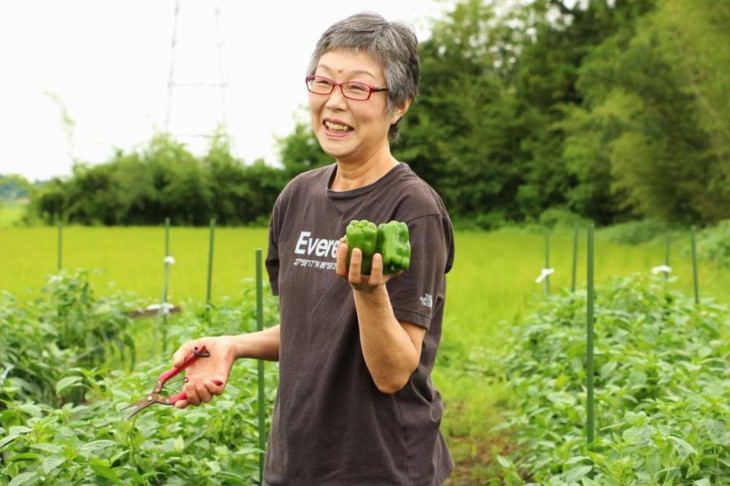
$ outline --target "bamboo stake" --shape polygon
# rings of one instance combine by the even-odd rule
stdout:
[[[545,232],[545,264],[544,268],[549,270],[550,266],[550,250],[549,233],[547,229]],[[550,278],[548,274],[545,278],[545,293],[547,297],[550,292]]]
[[[699,292],[698,269],[698,260],[697,256],[696,241],[695,228],[693,225],[691,228],[691,247],[692,253],[693,271],[694,293],[695,304],[699,306]]]
[[[572,270],[571,289],[571,293],[575,293],[577,271],[578,251],[578,245],[579,227],[577,221],[574,228],[573,249],[573,259]]]
[[[593,380],[594,364],[594,345],[593,341],[594,321],[594,242],[593,240],[594,224],[589,224],[587,234],[587,364],[586,368],[587,386],[587,442],[590,446],[594,439],[594,384]]]
[[[258,360],[258,430],[259,448],[261,452],[259,454],[259,484],[263,484],[263,477],[265,441],[265,419],[264,414],[265,410],[264,367],[264,360]],[[262,249],[256,249],[256,301],[257,329],[259,332],[263,330],[263,306],[262,263]]]
[[[62,259],[63,227],[62,217],[59,212],[58,218],[57,247],[57,270],[59,273],[62,269]]]
[[[216,220],[214,218],[210,220],[209,250],[208,267],[207,279],[206,294],[206,320],[209,316],[211,304],[212,284],[213,259],[214,255],[214,237]]]

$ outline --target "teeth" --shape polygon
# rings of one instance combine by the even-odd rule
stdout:
[[[327,121],[326,120],[325,124],[330,130],[337,131],[346,131],[350,130],[350,128],[344,125],[334,123]]]

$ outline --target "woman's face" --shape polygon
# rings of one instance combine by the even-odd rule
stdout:
[[[363,162],[377,155],[380,150],[389,153],[388,134],[390,126],[406,111],[402,109],[390,114],[386,110],[388,92],[373,92],[368,100],[353,100],[344,97],[339,85],[328,95],[309,93],[310,112],[313,130],[323,150],[340,161]],[[383,70],[379,63],[366,53],[340,49],[327,52],[321,56],[314,74],[328,78],[338,83],[354,81],[378,88],[387,87]]]

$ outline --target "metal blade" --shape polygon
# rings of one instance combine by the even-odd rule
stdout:
[[[152,404],[156,403],[156,395],[152,394],[124,408],[133,408],[133,410],[126,416],[125,420],[129,420],[135,415],[143,410]]]

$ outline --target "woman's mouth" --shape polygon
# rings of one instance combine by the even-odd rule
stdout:
[[[341,135],[350,132],[354,130],[353,128],[347,125],[326,120],[325,120],[323,124],[326,130],[332,134]]]

